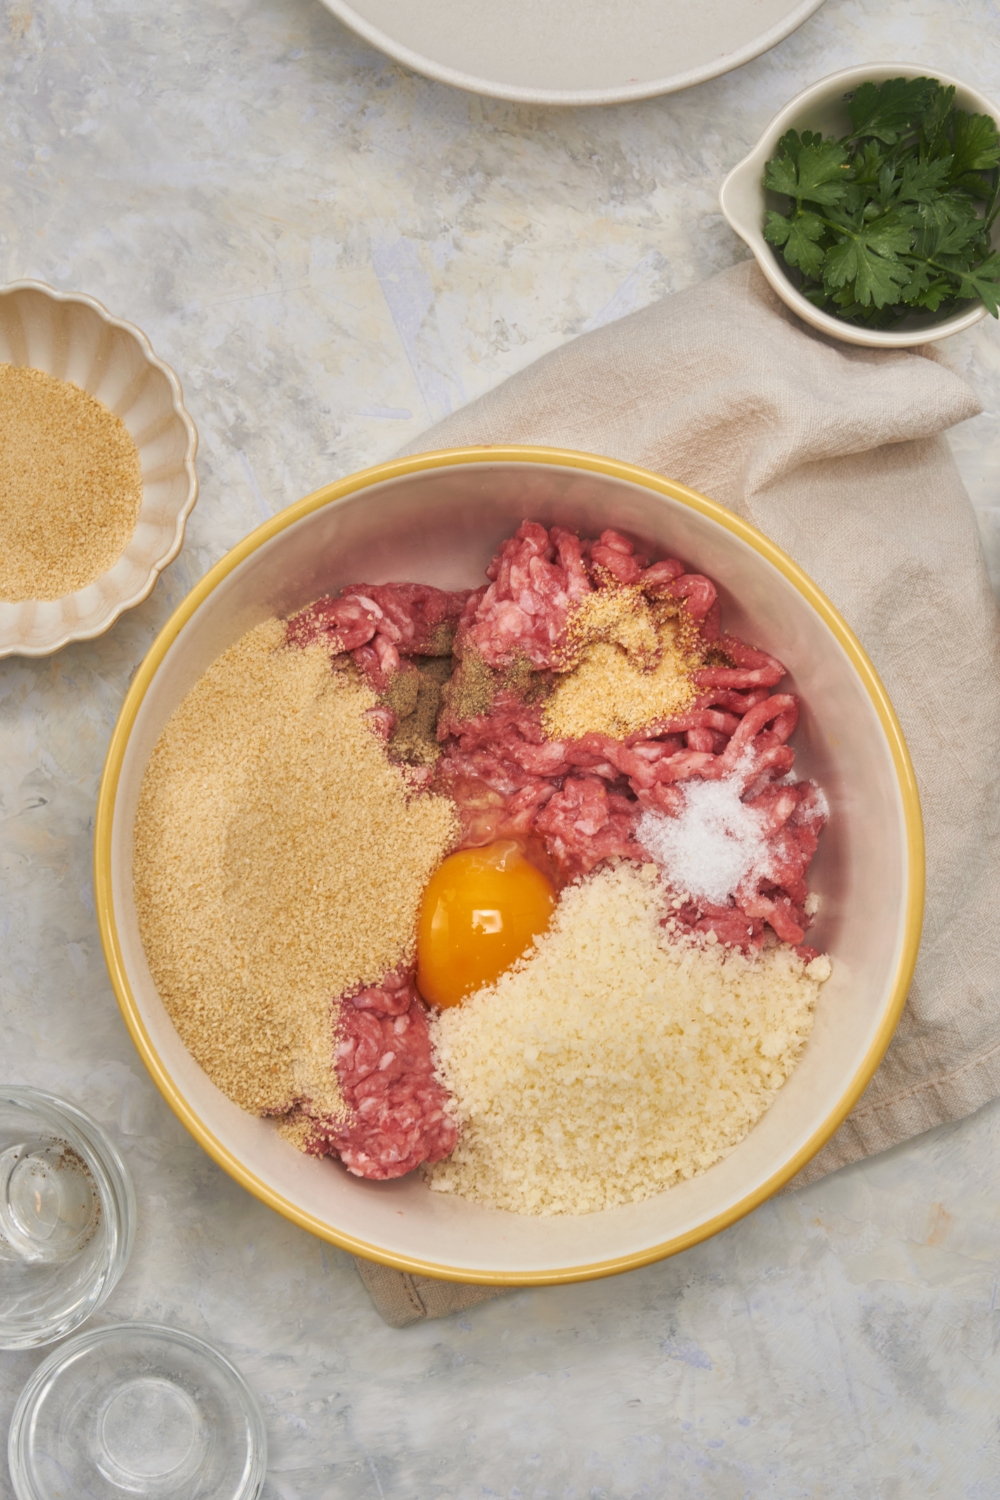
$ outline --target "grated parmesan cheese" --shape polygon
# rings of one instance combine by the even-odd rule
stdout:
[[[622,861],[563,891],[552,925],[526,957],[494,983],[431,1022],[440,1076],[454,1094],[464,1133],[452,1156],[429,1170],[430,1187],[519,1213],[552,1214],[592,1212],[643,1200],[706,1169],[736,1146],[763,1114],[796,1064],[811,1028],[816,996],[832,969],[825,955],[805,965],[788,946],[773,947],[752,960],[719,945],[703,944],[660,926],[664,895],[655,868]]]

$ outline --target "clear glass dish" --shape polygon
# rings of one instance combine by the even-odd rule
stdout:
[[[0,1349],[24,1349],[51,1343],[76,1329],[109,1295],[127,1263],[134,1235],[135,1199],[130,1176],[116,1148],[97,1124],[75,1107],[35,1088],[0,1086]]]
[[[17,1403],[10,1428],[7,1456],[16,1500],[63,1500],[72,1495],[104,1500],[255,1500],[262,1488],[266,1469],[266,1434],[258,1403],[240,1373],[214,1348],[192,1335],[159,1324],[117,1324],[81,1333],[48,1357],[29,1380]]]

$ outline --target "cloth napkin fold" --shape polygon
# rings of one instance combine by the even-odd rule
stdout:
[[[827,339],[806,327],[777,299],[752,261],[566,344],[430,430],[408,452],[471,444],[539,442],[627,460],[680,481],[726,505],[774,539],[814,578],[856,631],[882,677],[903,725],[919,781],[927,846],[927,906],[919,960],[902,1020],[880,1068],[849,1118],[790,1186],[800,1185],[948,1120],[964,1117],[1000,1093],[1000,801],[996,789],[1000,725],[1000,621],[984,565],[975,519],[942,432],[981,410],[971,388],[926,350],[868,350]],[[499,1292],[414,1277],[361,1261],[358,1268],[382,1316],[396,1326],[462,1309]]]

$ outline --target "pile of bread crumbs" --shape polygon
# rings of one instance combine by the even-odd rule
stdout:
[[[282,1114],[303,1098],[332,1117],[345,1113],[334,1069],[334,998],[354,987],[379,982],[388,971],[413,960],[417,911],[425,883],[455,839],[454,805],[443,796],[413,795],[402,769],[391,764],[364,716],[378,701],[368,687],[332,670],[325,648],[285,649],[285,623],[274,618],[249,632],[210,666],[173,714],[156,744],[143,779],[134,832],[134,885],[141,937],[154,982],[184,1043],[218,1088],[253,1114]]]

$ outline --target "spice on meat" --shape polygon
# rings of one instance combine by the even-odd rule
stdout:
[[[390,755],[395,760],[417,766],[432,767],[442,754],[435,734],[443,687],[451,675],[451,657],[428,657],[415,663],[408,671],[399,670],[391,678],[380,699],[394,713],[396,722],[388,743]]]
[[[569,614],[566,628],[567,642],[562,654],[562,671],[545,705],[541,721],[550,738],[578,739],[595,732],[622,739],[684,712],[698,694],[691,675],[704,664],[704,646],[696,626],[676,604],[649,600],[639,585],[603,588],[584,597]]]

